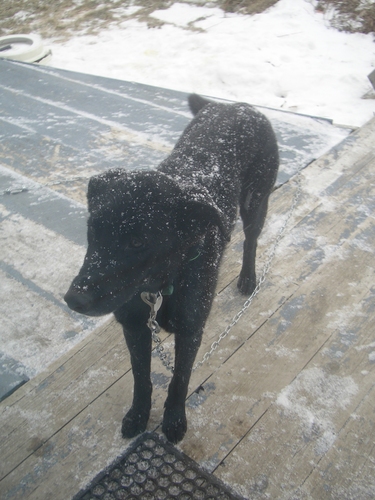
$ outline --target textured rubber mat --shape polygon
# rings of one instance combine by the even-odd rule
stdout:
[[[218,479],[202,470],[194,461],[182,453],[169,443],[162,441],[158,435],[153,433],[145,433],[137,439],[126,453],[98,475],[87,488],[76,495],[73,500],[121,500],[126,499],[133,500],[164,500],[171,499],[186,500],[190,499],[201,500],[243,500],[243,498],[233,493],[222,483]]]

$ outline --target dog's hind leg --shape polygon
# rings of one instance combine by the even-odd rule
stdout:
[[[130,353],[134,384],[133,401],[130,409],[122,420],[122,434],[124,438],[131,438],[145,431],[150,414],[152,389],[151,376],[151,350],[152,344],[151,337],[151,333],[147,325],[148,309],[139,296],[133,299],[122,312],[122,310],[115,311],[116,319],[122,324],[125,338]]]
[[[257,244],[257,240],[263,227],[267,212],[269,194],[261,197],[249,190],[247,192],[243,192],[241,198],[240,213],[243,223],[243,229],[245,234],[245,238],[243,252],[243,260],[242,267],[237,285],[242,294],[249,295],[253,292],[256,286],[256,276],[255,265]]]

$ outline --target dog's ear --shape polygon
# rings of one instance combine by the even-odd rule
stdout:
[[[107,204],[110,197],[111,191],[114,187],[115,183],[117,183],[119,179],[125,181],[127,175],[125,169],[112,169],[102,174],[96,175],[90,178],[88,186],[87,197],[88,205],[88,209],[90,213],[101,208],[103,205]]]
[[[202,109],[202,108],[211,103],[212,102],[204,98],[199,95],[195,94],[192,94],[188,96],[188,101],[189,107],[194,116],[195,115]]]
[[[178,215],[180,222],[180,227],[185,228],[186,232],[200,236],[205,232],[210,225],[214,225],[218,226],[226,241],[229,241],[232,229],[232,224],[229,218],[215,203],[207,191],[190,187],[187,193],[185,192],[179,204]]]

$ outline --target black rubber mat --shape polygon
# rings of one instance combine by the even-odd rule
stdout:
[[[84,491],[79,492],[72,500],[124,500],[164,500],[171,499],[186,500],[190,499],[201,500],[245,500],[233,492],[216,478],[202,470],[194,461],[182,453],[169,443],[164,441],[156,433],[145,433],[137,439],[124,455],[119,458],[110,466],[101,472]]]

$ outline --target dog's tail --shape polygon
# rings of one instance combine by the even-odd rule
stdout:
[[[209,101],[209,100],[202,97],[197,94],[190,94],[188,97],[188,102],[191,112],[195,115],[204,107],[212,101]]]

